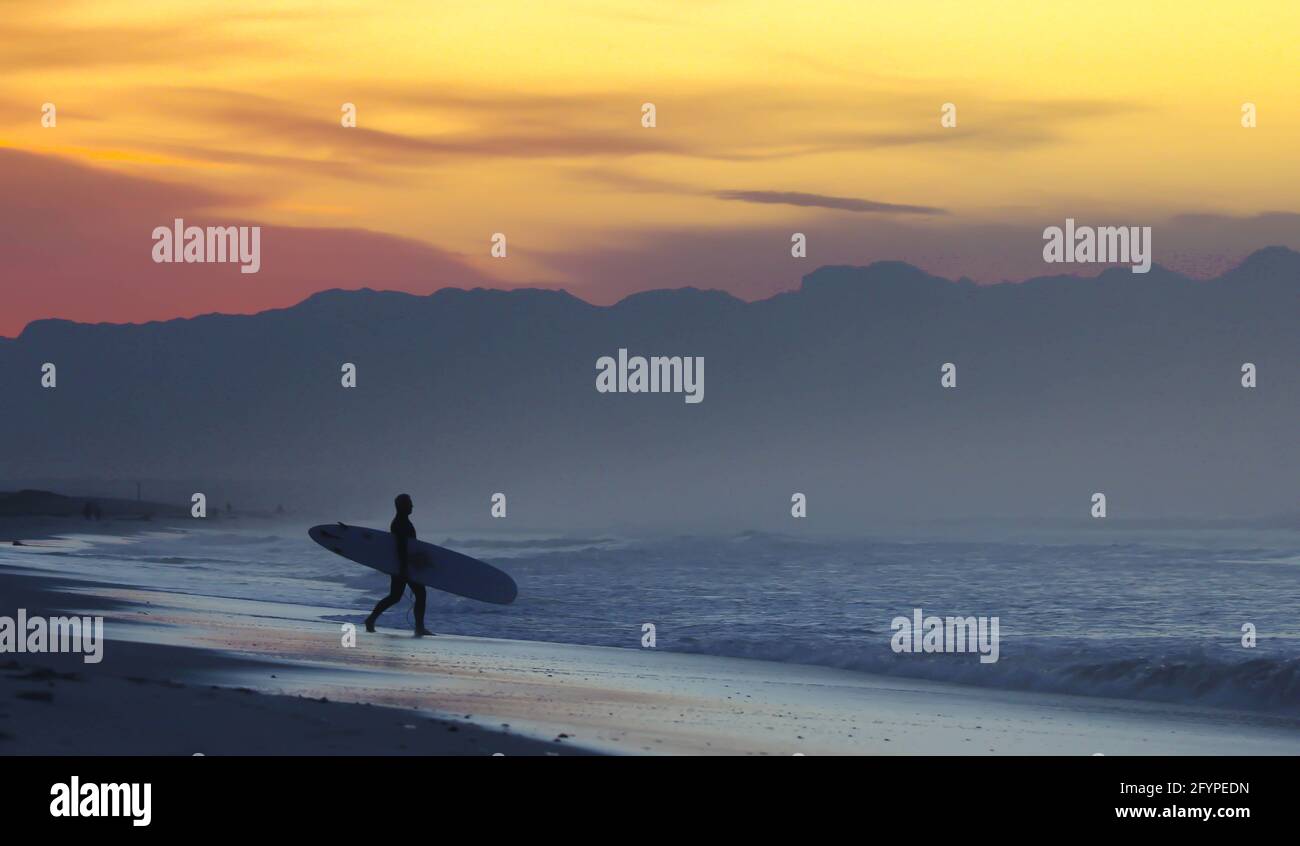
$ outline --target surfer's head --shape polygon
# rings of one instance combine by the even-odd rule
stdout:
[[[410,514],[413,510],[413,503],[411,497],[407,494],[403,493],[398,495],[394,501],[397,512],[401,514]]]

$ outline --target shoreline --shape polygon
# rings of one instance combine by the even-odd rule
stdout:
[[[404,708],[271,693],[243,686],[204,683],[193,678],[205,674],[266,675],[280,665],[198,648],[117,640],[104,644],[105,659],[99,664],[86,663],[80,654],[0,652],[0,756],[29,755],[147,756],[152,755],[493,755],[590,755],[587,750]],[[120,609],[120,603],[67,592],[50,578],[18,574],[0,566],[0,595],[5,598],[0,616],[13,615],[16,606],[31,615],[50,616],[79,611],[110,616]]]
[[[54,515],[0,515],[0,546],[38,546],[45,542],[77,536],[98,536],[125,539],[151,532],[173,532],[182,533],[194,528],[194,518],[178,517],[133,517],[111,516],[96,520],[88,520],[81,517]],[[266,518],[250,517],[243,522],[231,521],[229,525],[223,522],[231,518],[219,518],[203,528],[248,528],[250,524],[247,520],[260,520]]]
[[[747,755],[893,754],[1064,755],[1121,754],[1300,754],[1300,718],[1199,706],[982,687],[810,665],[694,653],[443,634],[419,641],[382,625],[377,635],[360,630],[358,609],[224,596],[224,577],[164,590],[145,573],[85,566],[100,543],[129,543],[142,532],[186,532],[180,524],[104,525],[93,535],[81,520],[23,521],[22,533],[46,548],[0,554],[0,616],[79,614],[105,617],[105,661],[86,666],[79,655],[17,655],[0,652],[0,754],[188,754],[206,738],[228,738],[224,750],[249,754],[491,754],[724,754]],[[63,554],[74,555],[79,567],[56,566]]]
[[[84,665],[80,655],[0,656],[0,754],[441,754],[702,754],[753,755],[919,754],[930,755],[1300,754],[1300,720],[1196,707],[978,688],[760,660],[633,649],[443,635],[417,640],[386,627],[371,636],[358,630],[355,647],[341,647],[338,609],[231,599],[95,582],[64,583],[56,575],[24,575],[0,566],[0,595],[32,614],[85,613],[105,615],[107,639],[103,665]]]

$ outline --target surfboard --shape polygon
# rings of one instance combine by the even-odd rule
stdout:
[[[511,577],[493,566],[461,553],[416,539],[408,542],[408,572],[411,580],[423,585],[464,597],[495,604],[511,604],[517,595],[517,585]],[[399,567],[394,536],[386,531],[337,523],[313,526],[307,533],[316,543],[347,559],[390,575],[398,575]]]

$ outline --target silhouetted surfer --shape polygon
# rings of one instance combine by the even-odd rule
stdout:
[[[367,632],[374,632],[377,617],[401,599],[405,588],[409,586],[415,598],[414,612],[416,620],[415,636],[432,635],[424,626],[426,587],[410,580],[408,572],[408,542],[416,537],[415,529],[409,518],[413,510],[413,503],[409,494],[401,494],[395,498],[396,515],[389,527],[395,541],[400,570],[399,574],[391,576],[390,593],[379,601],[365,623]]]

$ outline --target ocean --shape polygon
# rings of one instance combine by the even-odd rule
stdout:
[[[814,665],[990,687],[1201,705],[1300,716],[1300,539],[1293,533],[1193,533],[1127,542],[1045,542],[821,540],[751,532],[728,536],[630,537],[451,534],[424,529],[420,537],[490,561],[510,573],[519,584],[519,598],[512,606],[491,606],[430,590],[427,625],[437,633],[640,649],[650,623],[656,649]],[[129,538],[83,535],[22,549],[0,547],[0,560],[72,578],[230,598],[268,600],[338,609],[334,619],[359,623],[387,587],[387,577],[332,555],[308,540],[305,526],[151,532]],[[918,607],[925,615],[999,618],[998,662],[982,663],[977,654],[897,653],[890,647],[894,617],[911,617]],[[406,628],[412,625],[410,593],[380,620],[381,627]],[[1243,645],[1244,627],[1253,627],[1254,646]]]

